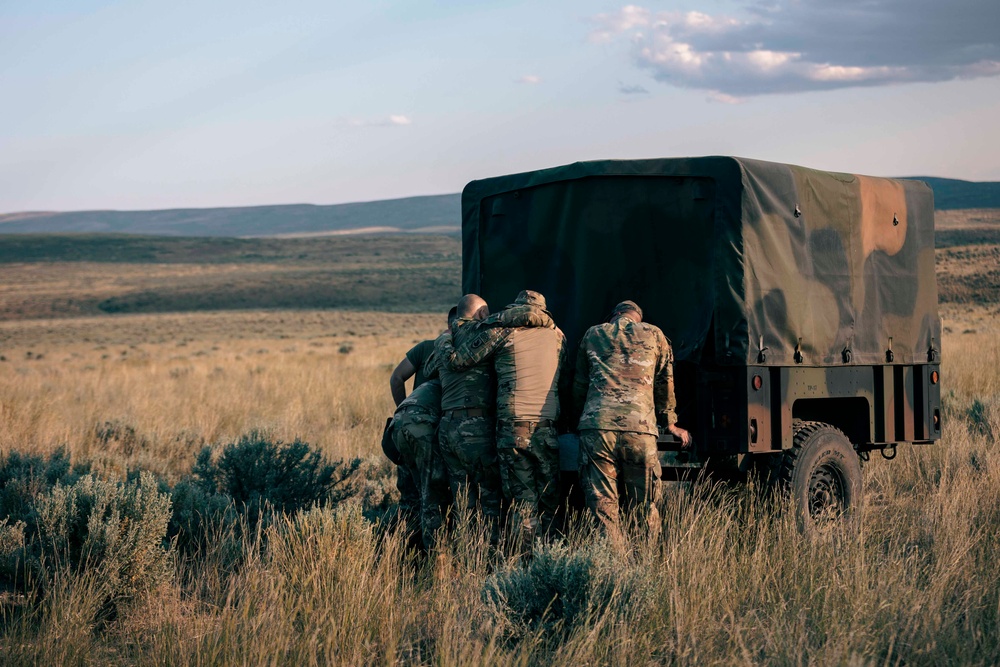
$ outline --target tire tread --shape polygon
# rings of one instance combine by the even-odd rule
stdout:
[[[815,434],[825,429],[838,433],[846,438],[845,434],[839,429],[826,422],[815,421],[793,420],[793,447],[776,455],[769,456],[769,480],[776,489],[787,489],[791,487],[793,474],[798,460],[802,454],[804,444]]]

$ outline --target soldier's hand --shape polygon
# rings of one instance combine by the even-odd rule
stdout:
[[[682,448],[690,447],[692,440],[690,433],[686,430],[675,425],[671,425],[669,428],[670,433],[681,440]]]

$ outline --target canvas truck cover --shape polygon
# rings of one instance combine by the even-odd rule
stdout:
[[[471,182],[463,192],[463,290],[483,295],[494,311],[513,301],[520,289],[536,289],[546,296],[550,310],[573,346],[589,326],[606,320],[614,304],[630,298],[644,308],[646,320],[660,326],[673,343],[676,359],[734,365],[744,364],[821,366],[886,364],[889,348],[895,363],[922,363],[940,342],[935,275],[932,192],[924,183],[818,171],[795,166],[729,157],[595,161]]]

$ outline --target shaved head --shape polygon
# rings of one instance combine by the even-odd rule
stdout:
[[[474,294],[465,294],[459,301],[457,305],[457,313],[459,317],[466,318],[471,318],[482,309],[487,307],[486,301],[478,295]]]

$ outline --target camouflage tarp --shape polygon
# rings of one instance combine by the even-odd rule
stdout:
[[[483,295],[494,310],[510,302],[522,288],[542,291],[556,320],[574,345],[590,325],[605,320],[614,304],[626,298],[637,301],[645,311],[647,320],[660,326],[673,342],[676,359],[738,364],[792,365],[799,345],[803,366],[886,363],[890,340],[895,363],[921,363],[940,340],[934,268],[932,193],[924,183],[826,172],[739,158],[702,158],[591,162],[471,182],[463,192],[463,289]]]

